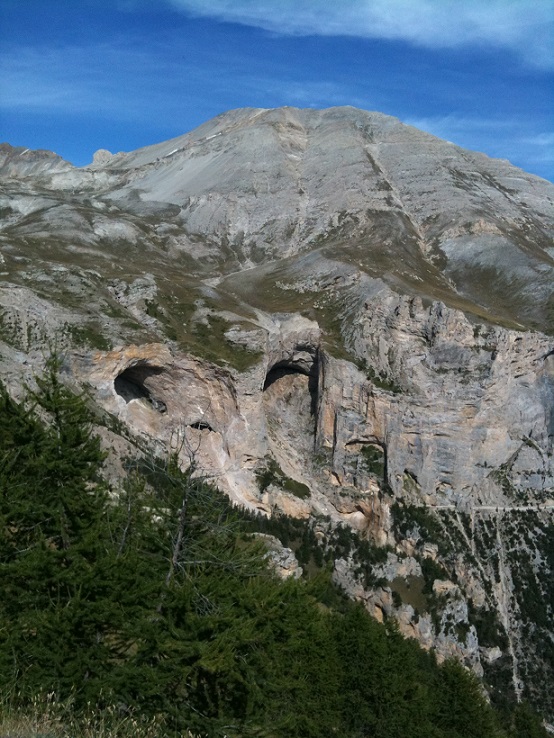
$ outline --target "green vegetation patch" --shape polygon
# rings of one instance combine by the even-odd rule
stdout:
[[[23,344],[23,334],[21,328],[9,315],[7,311],[0,309],[0,340],[13,347],[20,350],[27,348]]]
[[[499,647],[503,652],[508,646],[508,640],[504,628],[500,622],[497,611],[483,606],[478,608],[473,605],[471,600],[468,601],[468,616],[470,624],[474,625],[476,629],[480,646],[488,648]]]
[[[206,315],[199,319],[195,315],[197,308],[196,302],[190,299],[184,301],[177,296],[168,296],[146,302],[146,313],[156,319],[163,329],[164,333],[168,339],[177,343],[182,350],[220,365],[231,366],[239,371],[244,371],[255,365],[261,357],[261,352],[254,351],[230,341],[225,334],[238,321],[230,322],[216,313],[217,308],[209,308]],[[237,323],[246,329],[253,327],[246,319]]]
[[[267,265],[247,271],[247,276],[242,274],[233,275],[222,282],[218,289],[219,293],[238,295],[251,306],[269,313],[297,313],[318,323],[322,331],[323,344],[328,352],[336,358],[355,362],[355,356],[346,348],[343,333],[343,324],[347,316],[340,291],[332,292],[324,287],[307,290],[297,290],[294,286],[300,276],[296,257],[279,260],[277,265]],[[290,281],[291,287],[287,286]]]
[[[265,466],[256,472],[256,477],[260,491],[263,493],[270,485],[274,485],[288,492],[301,499],[308,499],[311,495],[310,488],[306,485],[285,475],[278,464],[276,460],[271,457],[266,457],[265,462]]]
[[[419,536],[421,543],[428,542],[438,545],[440,554],[446,555],[451,552],[452,546],[451,541],[447,536],[440,518],[437,514],[424,505],[416,505],[399,502],[394,502],[391,508],[393,519],[393,528],[398,538],[405,538],[415,533]]]
[[[382,480],[385,474],[385,458],[383,449],[377,446],[369,444],[363,444],[360,450],[363,465],[366,471]]]
[[[400,394],[403,390],[401,386],[399,385],[392,379],[383,374],[378,373],[372,366],[368,364],[366,359],[361,359],[356,361],[359,368],[365,373],[367,377],[376,387],[395,394]]]
[[[92,322],[82,323],[83,324],[65,323],[62,333],[68,335],[74,345],[105,351],[110,351],[113,347],[111,340],[104,336],[96,323]]]

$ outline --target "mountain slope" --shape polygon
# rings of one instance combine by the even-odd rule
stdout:
[[[346,108],[319,110],[232,110],[179,138],[129,153],[99,152],[90,166],[78,169],[51,154],[0,146],[0,332],[3,376],[14,391],[41,364],[45,344],[66,352],[67,380],[89,385],[97,403],[114,418],[104,432],[106,445],[125,445],[124,425],[137,443],[146,438],[163,448],[178,447],[183,465],[194,461],[237,503],[266,514],[284,514],[305,520],[326,550],[336,545],[335,578],[377,617],[395,617],[402,631],[444,656],[456,655],[485,677],[496,699],[527,696],[551,718],[554,712],[549,686],[554,676],[554,654],[550,648],[553,608],[551,535],[554,492],[554,303],[553,186],[508,164],[454,146],[381,114]],[[344,526],[355,538],[338,544]],[[381,547],[379,556],[366,549],[368,540]]]
[[[4,207],[14,207],[14,216],[7,228],[10,237],[39,237],[53,225],[68,224],[68,206],[84,247],[116,240],[132,250],[168,249],[173,257],[191,257],[194,271],[216,275],[324,247],[325,255],[359,265],[365,270],[409,291],[417,280],[420,292],[456,304],[460,299],[481,304],[494,316],[501,315],[528,325],[550,326],[554,259],[551,246],[554,187],[506,163],[469,152],[405,125],[388,116],[343,107],[320,111],[287,108],[276,110],[249,109],[229,112],[184,136],[131,153],[101,158],[101,163],[81,170],[70,169],[58,159],[30,160],[30,152],[4,152],[4,172],[32,172],[55,201],[29,203],[8,197]],[[91,206],[89,195],[102,199]]]

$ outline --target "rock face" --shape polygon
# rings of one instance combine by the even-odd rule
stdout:
[[[2,377],[14,392],[40,368],[48,344],[63,353],[66,380],[86,386],[108,417],[112,442],[122,428],[141,447],[177,451],[184,466],[193,463],[237,503],[264,516],[279,514],[306,521],[320,554],[334,559],[334,579],[379,618],[395,618],[402,632],[446,658],[455,654],[483,676],[491,692],[529,698],[551,718],[554,707],[548,684],[554,677],[554,652],[552,648],[554,459],[554,251],[552,242],[554,187],[505,163],[457,148],[381,114],[346,108],[318,110],[233,110],[180,138],[127,154],[99,151],[90,166],[79,170],[50,153],[0,146],[0,340]],[[293,552],[268,539],[272,559],[283,576],[302,574]]]
[[[368,301],[353,333],[355,350],[377,374],[393,384],[394,398],[388,392],[350,409],[349,420],[359,413],[366,434],[373,428],[372,437],[387,448],[388,482],[396,496],[407,490],[430,504],[492,504],[501,502],[499,484],[491,484],[492,470],[504,468],[513,488],[533,501],[543,501],[554,485],[552,451],[554,372],[554,357],[550,353],[554,341],[543,335],[471,324],[461,312],[450,310],[440,303],[424,309],[420,299],[381,295]],[[362,429],[352,428],[351,433],[362,435]],[[330,442],[328,429],[323,442]]]

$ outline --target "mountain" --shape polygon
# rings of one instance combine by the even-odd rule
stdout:
[[[150,443],[178,449],[183,465],[193,462],[237,503],[268,516],[286,515],[306,521],[322,547],[336,546],[334,579],[378,618],[395,618],[401,631],[444,657],[455,655],[483,677],[494,700],[527,699],[554,721],[552,621],[554,602],[554,302],[553,185],[503,162],[457,147],[384,115],[347,107],[324,110],[247,109],[228,112],[181,137],[129,153],[97,152],[90,167],[77,168],[48,152],[0,146],[0,303],[1,375],[14,394],[40,370],[47,345],[63,352],[66,381],[86,387],[109,419],[101,429],[105,446],[121,454],[132,444]],[[300,573],[292,550],[283,552],[289,573]]]

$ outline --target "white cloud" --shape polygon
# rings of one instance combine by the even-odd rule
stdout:
[[[485,152],[490,156],[509,159],[515,164],[525,169],[544,171],[544,177],[554,161],[554,132],[535,132],[533,119],[513,118],[481,118],[449,114],[451,115],[420,118],[406,118],[404,122],[462,147]]]
[[[554,132],[544,132],[522,139],[522,142],[530,145],[537,146],[541,146],[551,147],[551,149],[554,149]],[[554,151],[551,151],[551,158],[554,158]]]
[[[517,129],[520,123],[506,118],[484,118],[465,116],[453,113],[445,115],[404,119],[403,122],[442,138],[479,134],[484,135],[499,135],[500,133]]]
[[[0,60],[0,88],[3,108],[11,110],[47,110],[51,112],[72,110],[77,113],[95,112],[105,104],[111,106],[109,85],[98,85],[101,80],[108,81],[109,77],[103,76],[111,63],[118,70],[129,65],[129,52],[118,54],[108,45],[97,44],[84,47],[69,46],[63,47],[25,47],[6,49]],[[140,61],[133,54],[135,63]]]
[[[181,108],[181,97],[172,94],[176,80],[184,80],[179,88],[182,95],[186,90],[188,84],[193,84],[198,71],[178,58],[166,58],[153,46],[142,49],[139,42],[131,43],[122,38],[110,43],[92,43],[82,46],[47,46],[6,48],[0,58],[0,107],[5,110],[35,113],[90,114],[131,121],[157,117],[160,109],[169,115]]]
[[[548,67],[554,65],[554,3],[550,0],[334,0],[225,0],[168,0],[173,6],[197,16],[244,24],[287,35],[340,35],[408,41],[414,44],[431,48],[449,48],[475,44],[513,49],[530,63]]]
[[[552,165],[554,162],[554,132],[545,132],[530,136],[526,136],[520,139],[519,144],[527,153],[527,160],[537,165]]]
[[[356,86],[350,87],[342,83],[326,80],[312,80],[290,79],[284,80],[269,75],[261,76],[244,75],[240,78],[240,82],[244,89],[250,89],[255,97],[266,96],[274,100],[274,105],[286,105],[302,107],[321,108],[336,106],[347,105],[363,108],[368,108],[368,100],[356,94]]]
[[[205,62],[194,53],[186,52],[186,59],[179,42],[165,42],[162,49],[152,42],[145,46],[139,39],[118,39],[111,42],[92,43],[82,46],[46,46],[5,48],[0,56],[0,109],[30,113],[91,114],[129,121],[157,118],[160,110],[168,119],[177,117],[202,98],[220,98],[229,102],[221,108],[236,106],[234,90],[240,90],[240,104],[261,106],[296,105],[303,107],[324,107],[349,104],[364,107],[368,102],[355,94],[356,89],[335,81],[323,79],[303,79],[301,75],[290,76],[287,69],[271,68],[265,71],[253,69],[238,52],[235,63],[229,63],[229,57],[218,59],[211,50]]]

